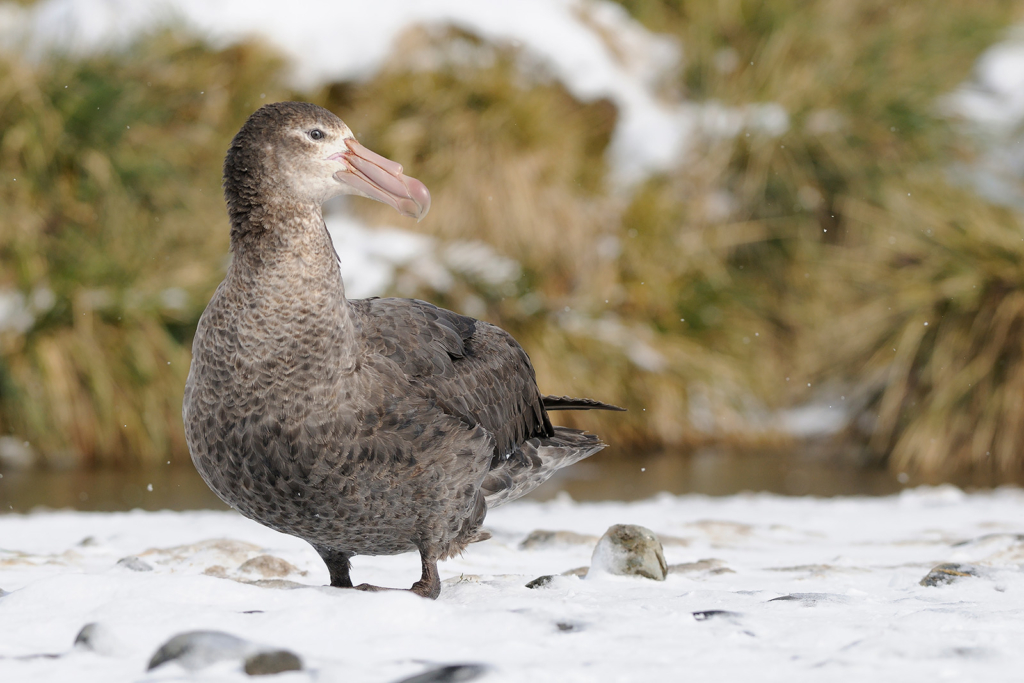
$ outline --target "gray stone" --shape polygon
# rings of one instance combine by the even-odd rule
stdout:
[[[850,602],[850,598],[846,595],[827,593],[794,593],[770,599],[768,602],[798,602],[806,606],[812,606],[821,603],[839,603],[844,604]]]
[[[705,621],[713,619],[720,619],[733,620],[741,616],[741,613],[725,610],[706,610],[693,612],[692,615],[697,621]]]
[[[460,683],[476,679],[484,674],[487,670],[486,666],[479,664],[458,664],[434,668],[420,674],[401,679],[395,683]]]
[[[550,584],[554,578],[553,575],[545,575],[537,578],[524,585],[530,589],[534,589],[544,587]]]
[[[243,667],[246,674],[251,676],[270,675],[290,671],[302,670],[303,666],[300,658],[292,652],[285,650],[274,650],[255,653],[246,658]]]
[[[950,584],[963,578],[980,576],[977,568],[970,565],[954,563],[944,563],[936,566],[919,582],[920,586],[933,587]]]
[[[136,556],[127,556],[117,561],[117,566],[138,572],[144,572],[153,571],[154,568],[149,564]]]
[[[634,575],[660,581],[665,580],[668,568],[660,541],[652,531],[642,526],[621,524],[610,527],[598,542],[593,553],[591,567],[587,577],[604,573],[618,575]]]
[[[590,545],[599,540],[594,536],[568,531],[555,531],[538,529],[533,531],[520,543],[519,548],[523,550],[530,550],[561,546],[582,545]]]
[[[962,541],[952,544],[955,547],[961,548],[984,544],[988,544],[1001,541],[1005,542],[1018,543],[1024,542],[1024,534],[1010,533],[994,533],[983,535],[975,538]]]
[[[77,635],[73,644],[75,648],[91,651],[104,656],[113,656],[124,652],[125,648],[113,633],[110,628],[100,623],[90,622],[83,626]]]
[[[280,578],[292,574],[305,574],[283,559],[270,555],[263,554],[248,560],[239,566],[239,571],[252,574],[257,574],[266,579],[271,579]]]
[[[203,668],[219,661],[242,658],[259,650],[253,643],[224,632],[214,631],[192,631],[176,635],[169,640],[156,651],[150,661],[147,670],[151,670],[167,662],[174,661],[186,669],[192,671]]]
[[[692,562],[669,565],[668,569],[668,573],[688,573],[705,572],[712,574],[735,573],[734,571],[726,566],[724,561],[716,558],[707,558]]]

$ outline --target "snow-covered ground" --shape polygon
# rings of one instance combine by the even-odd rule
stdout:
[[[328,573],[310,546],[226,512],[84,514],[69,511],[0,516],[0,607],[0,682],[223,681],[247,679],[239,656],[220,639],[202,641],[228,658],[200,668],[201,652],[145,670],[152,656],[171,636],[195,630],[218,630],[264,647],[288,650],[300,656],[305,670],[279,674],[280,681],[395,681],[445,664],[476,663],[487,667],[480,681],[807,680],[1017,680],[1024,666],[1024,492],[1012,488],[974,495],[945,487],[909,490],[890,498],[790,498],[768,495],[659,497],[635,503],[518,502],[491,512],[487,522],[495,537],[440,565],[444,586],[436,603],[405,593],[367,593],[322,587]],[[560,574],[589,564],[596,538],[615,523],[640,523],[660,535],[671,570],[666,581],[604,575],[592,579]],[[353,579],[406,587],[418,577],[418,561],[409,555],[390,558],[355,557]],[[562,540],[523,549],[520,544],[536,529],[569,531]],[[919,583],[939,563],[954,563],[933,587]],[[77,633],[91,622],[90,647],[72,647]],[[531,579],[556,574],[544,587],[526,588]]]

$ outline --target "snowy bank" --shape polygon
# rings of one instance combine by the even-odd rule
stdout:
[[[0,612],[0,681],[247,680],[237,653],[188,674],[173,660],[146,672],[151,656],[174,635],[197,630],[216,630],[264,647],[288,650],[300,657],[304,670],[281,674],[278,681],[394,681],[444,664],[483,664],[482,681],[556,681],[719,680],[1012,680],[1024,665],[1024,621],[1024,493],[1014,489],[972,495],[944,487],[910,490],[894,497],[815,499],[764,495],[660,497],[637,503],[518,502],[490,513],[487,523],[495,537],[440,565],[444,586],[436,603],[404,593],[371,594],[323,587],[328,573],[313,550],[301,541],[269,531],[230,512],[88,514],[60,511],[0,516]],[[588,578],[566,572],[589,565],[597,537],[616,523],[643,524],[661,537],[670,573],[665,581],[605,575]],[[418,577],[418,563],[413,556],[354,558],[353,579],[406,587]],[[90,646],[71,647],[77,632],[93,622]],[[525,584],[544,574],[555,577],[530,590]],[[950,565],[925,583],[920,581],[942,562]],[[571,533],[529,535],[538,528]]]
[[[978,140],[982,153],[968,168],[953,168],[954,176],[973,186],[981,195],[990,201],[1024,211],[1024,24],[1012,28],[1006,39],[988,49],[975,63],[973,77],[939,103],[943,112],[965,123],[967,131]]]
[[[534,76],[556,78],[582,102],[608,98],[617,105],[621,117],[611,145],[617,173],[627,180],[674,166],[693,124],[692,115],[677,104],[666,103],[657,95],[657,86],[677,65],[681,50],[672,38],[652,34],[631,18],[621,6],[599,0],[522,0],[516,3],[470,0],[379,0],[368,4],[327,0],[295,0],[283,11],[278,3],[235,0],[213,3],[200,0],[47,0],[20,14],[9,9],[0,19],[0,44],[17,42],[14,36],[28,36],[27,48],[36,55],[54,47],[83,54],[116,47],[163,26],[179,26],[215,44],[229,44],[253,37],[265,39],[290,58],[293,84],[303,90],[328,82],[370,79],[383,66],[403,32],[417,26],[429,28],[453,26],[495,44],[518,48],[530,62]]]

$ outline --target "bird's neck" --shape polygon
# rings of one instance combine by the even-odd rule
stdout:
[[[311,292],[344,300],[344,288],[341,280],[338,258],[325,225],[320,205],[316,203],[305,204],[294,202],[278,203],[264,202],[232,215],[231,246],[234,257],[231,269],[233,276],[248,279],[253,287],[270,286],[279,287],[283,281],[295,283],[301,282],[308,286]]]
[[[337,256],[325,225],[319,204],[302,206],[293,203],[286,206],[263,205],[248,217],[261,222],[238,232],[233,219],[232,242],[233,257],[225,282],[233,292],[244,292],[245,301],[238,302],[263,320],[260,325],[268,328],[280,324],[292,330],[302,327],[303,343],[316,347],[306,350],[312,355],[343,355],[330,360],[343,366],[353,365],[359,333],[358,324],[346,299]]]

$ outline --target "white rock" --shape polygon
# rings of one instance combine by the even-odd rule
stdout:
[[[661,542],[651,530],[641,526],[617,524],[610,527],[598,542],[593,554],[588,578],[602,574],[625,575],[634,575],[660,581],[665,580],[668,569]]]

